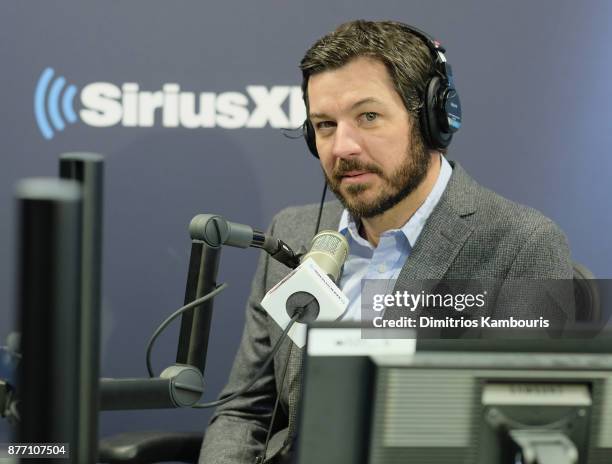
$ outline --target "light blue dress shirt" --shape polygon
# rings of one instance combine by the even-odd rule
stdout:
[[[349,299],[349,306],[341,319],[346,320],[361,320],[361,279],[385,279],[389,281],[386,293],[392,293],[394,283],[419,236],[427,220],[440,199],[447,185],[452,173],[452,168],[446,159],[441,155],[441,170],[432,190],[424,202],[401,229],[386,230],[380,237],[378,245],[375,249],[368,241],[360,236],[357,225],[346,209],[342,213],[338,230],[347,238],[349,245],[349,254],[345,264],[339,287]]]

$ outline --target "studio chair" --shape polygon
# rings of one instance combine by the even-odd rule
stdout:
[[[197,463],[204,432],[189,433],[147,432],[126,433],[101,440],[99,444],[99,462],[106,464],[151,464],[168,462]],[[576,306],[576,319],[579,324],[588,323],[596,324],[600,322],[601,316],[600,300],[597,282],[593,274],[581,264],[573,263],[573,283]]]
[[[108,464],[122,463],[137,464],[148,464],[168,462],[197,463],[204,431],[191,433],[185,432],[178,433],[164,432],[130,432],[103,439],[99,443],[99,455],[98,462]]]
[[[578,323],[588,323],[597,324],[601,322],[601,309],[599,292],[597,282],[592,272],[583,265],[573,262],[573,273],[574,289],[576,309],[576,319]]]

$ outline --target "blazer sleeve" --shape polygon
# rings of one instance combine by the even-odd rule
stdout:
[[[508,275],[508,279],[547,279],[551,280],[560,279],[573,279],[573,273],[572,262],[567,238],[555,223],[547,219],[534,227],[515,257]]]
[[[512,316],[524,319],[536,319],[541,316],[550,321],[551,327],[558,329],[566,328],[574,322],[576,313],[574,296],[573,267],[567,240],[562,231],[551,221],[546,219],[533,227],[515,256],[499,295],[495,313],[496,318],[504,318]]]
[[[199,459],[199,464],[252,464],[258,454],[262,451],[268,427],[270,423],[276,392],[273,362],[264,374],[254,385],[250,391],[217,408],[206,431]],[[265,293],[268,256],[262,252],[252,284],[250,297],[247,304],[245,324],[240,345],[227,383],[220,395],[220,399],[228,397],[252,380],[271,352],[270,336],[267,329],[267,315],[259,304]]]

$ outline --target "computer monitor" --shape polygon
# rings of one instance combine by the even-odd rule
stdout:
[[[364,339],[358,326],[351,324],[329,324],[319,323],[309,329],[297,449],[298,464],[317,463],[387,464],[395,463],[440,464],[495,464],[499,463],[578,464],[612,463],[612,333],[602,333],[590,339],[524,340],[429,340],[401,339]]]

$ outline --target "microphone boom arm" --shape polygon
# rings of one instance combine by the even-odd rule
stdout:
[[[281,240],[268,235],[247,225],[230,222],[220,216],[211,214],[199,214],[192,219],[189,228],[191,239],[202,241],[211,247],[217,248],[223,245],[228,245],[241,248],[253,247],[265,250],[271,257],[292,269],[300,265],[300,255],[296,254],[288,245]]]

